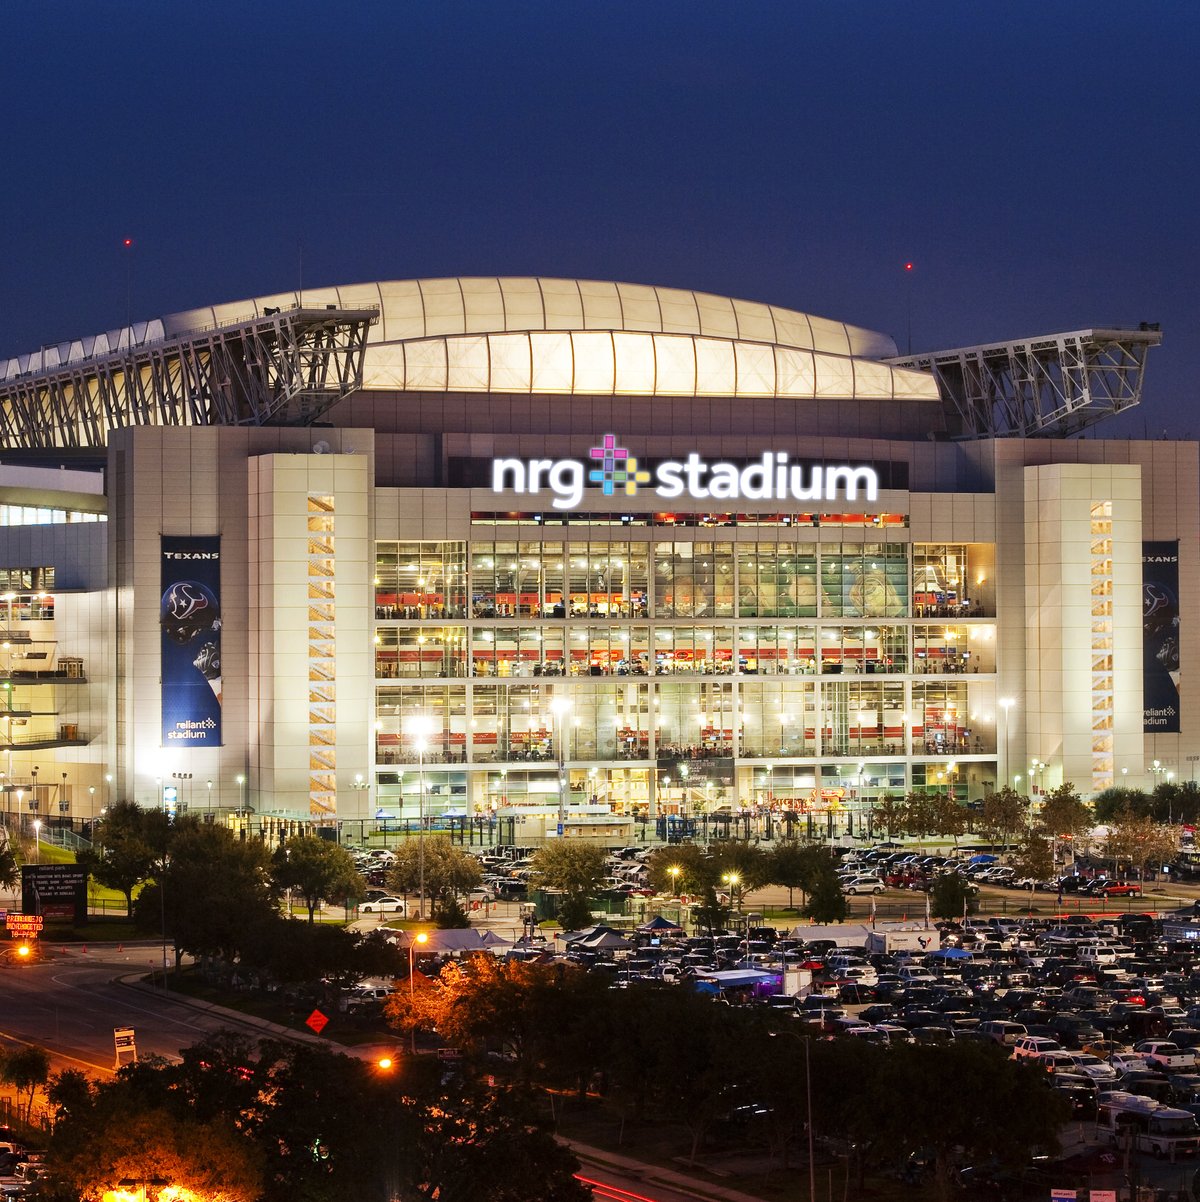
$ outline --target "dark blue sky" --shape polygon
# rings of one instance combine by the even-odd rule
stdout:
[[[622,279],[703,289],[787,305],[889,331],[904,345],[908,301],[903,261],[916,261],[911,300],[914,349],[944,347],[1099,325],[1162,321],[1165,345],[1151,357],[1143,408],[1102,431],[1200,436],[1193,407],[1200,356],[1200,255],[1197,234],[1200,8],[1191,0],[1136,6],[1102,0],[736,3],[648,0],[627,3],[329,2],[11,0],[3,22],[5,185],[0,193],[3,257],[0,356],[124,323],[128,309],[123,237],[133,236],[132,313],[137,318],[295,287],[301,244],[305,285],[452,274],[539,274]]]

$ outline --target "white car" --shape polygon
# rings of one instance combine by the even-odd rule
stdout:
[[[364,914],[369,913],[398,913],[407,916],[407,904],[403,899],[386,896],[363,902],[359,907],[359,912]]]
[[[1076,1052],[1066,1053],[1074,1066],[1068,1071],[1092,1078],[1097,1081],[1115,1081],[1118,1075],[1116,1067],[1091,1054]]]
[[[854,876],[842,883],[842,891],[848,895],[855,895],[860,893],[881,894],[886,886],[882,880],[874,876]]]

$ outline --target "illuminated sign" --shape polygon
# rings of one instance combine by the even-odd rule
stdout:
[[[9,913],[5,917],[5,924],[9,935],[15,938],[36,938],[43,928],[44,920],[42,915]]]
[[[626,447],[618,446],[616,435],[607,434],[589,451],[592,467],[579,460],[565,460],[501,458],[492,460],[492,491],[537,494],[544,488],[553,493],[552,505],[559,509],[573,509],[582,503],[586,484],[598,485],[604,496],[637,495],[640,486],[647,486],[661,499],[685,497],[693,499],[830,501],[838,499],[840,492],[846,501],[876,500],[879,486],[877,471],[867,466],[831,465],[804,466],[790,461],[787,452],[765,451],[759,460],[746,466],[721,461],[707,462],[694,452],[681,461],[670,460],[659,463],[653,473],[642,468]]]

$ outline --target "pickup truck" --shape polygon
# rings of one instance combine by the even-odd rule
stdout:
[[[1145,1040],[1134,1045],[1133,1051],[1144,1058],[1151,1067],[1164,1072],[1183,1072],[1196,1067],[1196,1056],[1194,1050],[1182,1048],[1168,1041],[1154,1040]]]

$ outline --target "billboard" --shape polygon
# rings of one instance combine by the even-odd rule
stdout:
[[[87,871],[73,864],[22,865],[22,911],[28,915],[40,915],[47,919],[63,920],[78,924],[87,921]]]
[[[161,537],[161,689],[163,747],[220,746],[222,686],[221,667],[220,537]]]
[[[1143,665],[1144,733],[1178,733],[1180,729],[1179,691],[1180,663],[1178,541],[1143,542]]]

